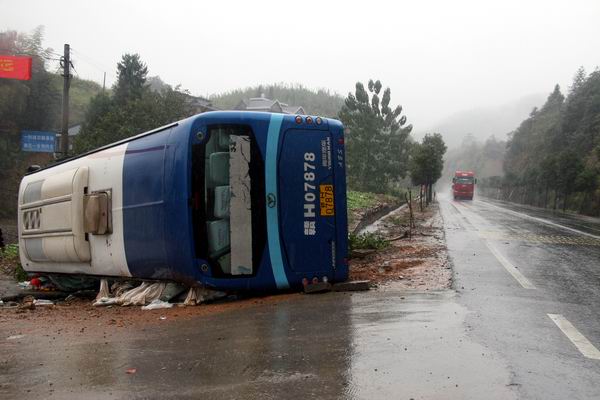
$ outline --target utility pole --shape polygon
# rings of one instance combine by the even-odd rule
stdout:
[[[103,77],[103,83],[102,90],[104,93],[105,89],[106,77],[106,72],[104,72]]]
[[[64,55],[61,60],[61,62],[63,69],[63,76],[64,80],[63,87],[62,112],[61,146],[62,159],[68,156],[69,144],[68,132],[69,118],[69,92],[71,76],[70,73],[70,67],[71,63],[70,58],[70,44],[64,44]]]

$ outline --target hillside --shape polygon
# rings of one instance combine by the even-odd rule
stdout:
[[[477,140],[484,140],[493,135],[500,140],[506,140],[507,134],[515,130],[524,119],[526,119],[534,107],[539,107],[544,103],[546,95],[542,93],[528,95],[512,102],[494,107],[485,107],[462,111],[455,114],[433,125],[427,132],[441,132],[446,143],[450,149],[460,145],[467,134],[472,134]]]
[[[71,84],[69,94],[69,126],[71,126],[83,123],[88,105],[92,97],[101,92],[102,86],[95,82],[74,77],[71,81]],[[62,99],[63,79],[61,75],[57,74],[49,74],[51,79],[51,84],[54,90],[60,94],[60,98]],[[58,131],[61,126],[57,126]],[[60,118],[58,120],[60,124]]]
[[[478,178],[484,178],[503,175],[503,162],[506,149],[506,141],[498,140],[493,136],[484,141],[477,140],[471,136],[467,136],[462,142],[460,146],[450,149],[445,156],[444,170],[441,178],[437,185],[440,191],[449,187],[451,181],[455,171],[460,170],[470,170],[475,172]]]
[[[233,109],[241,100],[253,97],[259,97],[263,94],[270,99],[275,99],[287,104],[297,106],[302,106],[308,114],[319,115],[327,117],[337,117],[344,101],[343,97],[323,89],[313,90],[298,84],[291,85],[285,84],[270,84],[238,89],[225,93],[209,96],[215,107],[223,109]]]

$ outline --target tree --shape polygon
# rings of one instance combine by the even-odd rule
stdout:
[[[443,157],[447,148],[440,133],[426,134],[421,143],[415,143],[411,151],[410,168],[410,174],[413,184],[425,186],[426,204],[429,204],[432,200],[432,188],[442,175],[442,171],[444,166],[444,162]]]
[[[569,88],[570,93],[572,93],[578,91],[584,84],[585,83],[587,74],[583,66],[580,66],[573,77],[573,81],[570,87]]]
[[[580,158],[574,151],[566,151],[559,155],[557,162],[557,169],[559,171],[557,178],[557,190],[561,192],[563,196],[563,211],[566,211],[568,203],[569,196],[573,193],[577,186],[577,178],[582,168],[582,163]]]
[[[126,54],[118,64],[119,78],[112,96],[105,93],[100,93],[91,100],[81,132],[76,138],[74,144],[74,149],[76,153],[87,151],[181,119],[192,115],[191,96],[178,86],[173,89],[168,85],[162,83],[158,91],[148,90],[146,83],[147,68],[137,54],[132,56]]]
[[[298,84],[271,84],[266,87],[266,96],[270,99],[279,101],[294,106],[302,106],[306,112],[311,115],[317,115],[325,117],[337,118],[344,102],[344,98],[325,89],[312,90]],[[210,97],[211,102],[218,108],[227,109],[232,109],[242,101],[254,97],[260,97],[260,93],[265,93],[265,85],[260,85],[243,89],[238,89]]]
[[[549,95],[544,105],[530,114],[510,136],[507,147],[504,165],[507,181],[507,186],[511,186],[511,193],[516,189],[523,202],[535,205],[547,205],[548,190],[555,187],[556,180],[554,173],[555,161],[553,156],[564,149],[566,140],[560,129],[564,106],[564,99],[559,86],[555,85],[554,89]],[[543,193],[543,197],[538,195]]]
[[[356,83],[355,94],[349,93],[338,116],[346,127],[347,171],[350,186],[357,190],[376,192],[384,192],[390,189],[391,185],[406,176],[409,144],[408,138],[412,129],[412,125],[405,126],[407,118],[402,115],[402,106],[391,107],[391,90],[387,87],[380,98],[382,86],[381,82],[370,80],[368,84],[368,93],[361,82]]]
[[[117,65],[118,78],[113,89],[114,91],[114,98],[117,103],[124,104],[132,100],[140,99],[147,90],[146,82],[148,70],[146,64],[141,61],[139,54],[124,54],[121,61]]]
[[[548,206],[548,194],[554,193],[553,208],[571,209],[593,214],[600,214],[600,164],[596,149],[600,149],[600,70],[596,70],[588,75],[581,66],[575,74],[566,99],[562,94],[558,85],[548,97],[545,104],[528,118],[511,134],[504,162],[505,176],[505,186],[511,194],[515,191],[520,192],[522,201],[530,204]],[[513,200],[510,194],[508,199]]]

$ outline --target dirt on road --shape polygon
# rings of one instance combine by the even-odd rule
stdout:
[[[58,301],[54,306],[37,306],[32,311],[16,307],[0,307],[0,333],[6,337],[35,334],[51,337],[58,335],[80,335],[94,337],[126,333],[129,326],[151,326],[179,319],[192,318],[249,307],[264,306],[275,306],[278,302],[291,300],[303,294],[289,293],[249,298],[230,297],[224,301],[192,307],[174,307],[169,309],[149,310],[142,310],[138,307],[94,307],[89,299],[77,299],[69,301]],[[410,237],[401,238],[409,228],[409,213],[407,207],[388,215],[379,225],[380,231],[376,233],[389,242],[389,246],[350,260],[350,280],[369,280],[381,289],[389,285],[408,289],[431,290],[450,288],[452,274],[447,257],[441,218],[437,204],[433,204],[423,212],[415,211],[415,226]],[[18,260],[12,256],[12,262],[3,264],[0,273],[6,282],[13,279],[14,265]]]
[[[243,299],[231,299],[214,303],[196,306],[180,307],[176,306],[168,309],[144,310],[137,306],[123,307],[119,306],[99,307],[94,307],[90,300],[79,299],[59,302],[52,306],[37,306],[32,310],[15,307],[10,308],[4,307],[0,309],[0,334],[5,337],[0,337],[0,341],[10,338],[18,338],[22,335],[30,335],[43,336],[51,339],[59,335],[69,335],[87,337],[96,340],[100,337],[105,338],[109,335],[127,334],[129,328],[150,327],[167,323],[171,321],[188,319],[241,309],[263,306],[276,306],[279,302],[291,299],[301,294],[290,293]]]
[[[410,289],[435,290],[445,289],[451,287],[452,271],[448,259],[444,236],[443,223],[437,203],[433,203],[421,213],[417,205],[413,205],[413,211],[415,228],[410,229],[410,209],[406,207],[383,218],[380,224],[380,230],[372,234],[388,242],[388,247],[372,252],[365,252],[364,257],[353,257],[350,263],[350,278],[354,280],[368,280],[381,286],[392,284],[396,287],[400,287]]]

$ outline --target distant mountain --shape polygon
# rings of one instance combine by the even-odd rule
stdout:
[[[506,140],[507,134],[516,129],[521,122],[528,117],[534,107],[539,107],[544,104],[547,94],[542,93],[538,93],[523,97],[513,102],[494,107],[488,107],[462,111],[450,116],[435,124],[430,128],[425,131],[430,132],[438,132],[442,134],[446,143],[450,149],[459,146],[467,135],[470,134],[476,139],[483,140],[493,135],[499,140]]]
[[[241,100],[260,97],[264,95],[267,99],[278,100],[291,106],[301,106],[309,114],[336,118],[344,102],[344,98],[337,94],[324,89],[312,90],[298,84],[271,84],[269,85],[260,85],[243,89],[238,89],[224,93],[210,96],[211,101],[215,107],[223,109],[231,109],[240,103]]]
[[[102,86],[95,82],[90,80],[81,79],[77,77],[73,77],[70,84],[69,97],[69,125],[71,126],[83,123],[90,100],[96,95],[102,91]],[[58,74],[50,74],[51,83],[54,90],[62,96],[63,82],[63,77]],[[59,129],[60,125],[56,128]]]

